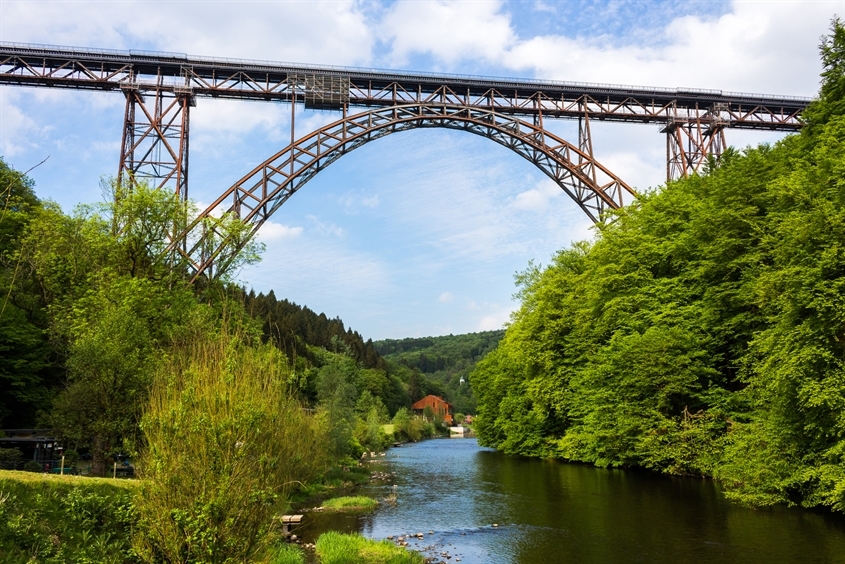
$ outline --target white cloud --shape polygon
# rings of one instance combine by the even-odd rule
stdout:
[[[312,224],[318,233],[325,235],[341,238],[345,236],[345,230],[341,227],[331,222],[323,222],[316,216],[309,213],[306,217]]]
[[[485,331],[501,329],[510,321],[512,313],[516,310],[518,306],[513,304],[506,307],[502,307],[496,304],[489,304],[485,306],[490,311],[479,320],[476,331]]]
[[[538,77],[562,80],[670,87],[685,86],[701,88],[801,95],[812,95],[816,89],[819,66],[817,52],[818,37],[826,31],[831,16],[843,7],[841,1],[825,2],[733,2],[731,12],[713,20],[690,16],[675,19],[663,31],[664,41],[658,45],[614,46],[611,38],[575,38],[553,35],[522,38],[502,54],[501,63],[514,70],[533,69]]]
[[[529,190],[519,193],[513,201],[511,205],[517,209],[539,213],[545,213],[549,208],[551,200],[560,197],[563,193],[560,187],[550,180],[544,180],[535,187]]]
[[[145,2],[140,0],[115,2],[47,2],[4,0],[0,5],[0,35],[4,40],[119,49],[153,49],[199,55],[347,65],[364,63],[370,59],[374,38],[358,3],[352,0],[297,2],[240,1],[236,2]]]
[[[266,221],[261,227],[257,234],[262,241],[267,242],[289,239],[293,239],[299,237],[303,231],[303,227],[299,226],[289,226],[271,221]]]
[[[377,193],[375,195],[367,197],[363,197],[361,200],[361,204],[366,207],[371,208],[376,208],[379,204],[379,197]]]
[[[21,90],[4,87],[0,89],[0,114],[2,118],[0,122],[0,153],[6,157],[13,157],[21,154],[28,149],[32,149],[38,146],[33,140],[33,136],[38,132],[38,127],[35,121],[24,113],[15,103],[15,99]]]
[[[454,301],[454,296],[449,292],[444,292],[439,296],[438,301],[441,303],[450,303]]]
[[[372,209],[377,208],[380,202],[379,194],[365,195],[364,193],[348,192],[341,195],[337,200],[347,213],[354,214],[358,212],[361,207]]]
[[[478,59],[490,61],[501,59],[505,50],[515,38],[508,15],[501,10],[502,4],[496,1],[478,2],[459,2],[431,1],[427,2],[396,2],[384,15],[379,28],[381,38],[391,44],[390,62],[395,65],[406,64],[410,55],[417,53],[428,53],[451,65],[461,60]]]

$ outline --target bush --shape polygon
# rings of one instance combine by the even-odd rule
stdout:
[[[18,448],[0,448],[0,468],[14,470],[18,468],[22,464],[23,454]]]
[[[23,465],[23,470],[29,472],[40,472],[44,469],[41,464],[33,460],[32,460]]]
[[[331,531],[321,535],[316,542],[316,552],[321,564],[424,564],[425,560],[422,555],[395,545],[388,541],[377,541],[365,538],[357,534],[344,534]]]
[[[310,478],[323,469],[325,439],[315,422],[288,393],[286,386],[286,363],[282,353],[271,345],[250,346],[240,334],[231,334],[224,328],[218,336],[198,336],[174,352],[157,373],[146,413],[141,424],[147,443],[140,467],[144,481],[136,502],[142,519],[134,547],[145,561],[224,563],[262,560],[275,540],[272,516],[283,511],[290,491],[296,483]]]

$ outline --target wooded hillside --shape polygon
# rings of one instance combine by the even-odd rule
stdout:
[[[593,242],[582,242],[560,252],[548,268],[530,267],[518,278],[522,305],[499,347],[481,362],[471,376],[479,406],[478,433],[483,443],[509,453],[587,462],[602,466],[638,466],[669,473],[715,476],[725,482],[730,496],[752,504],[795,503],[845,510],[845,30],[837,19],[821,49],[824,71],[820,97],[805,111],[806,129],[774,145],[728,151],[703,174],[658,188],[607,219]]]

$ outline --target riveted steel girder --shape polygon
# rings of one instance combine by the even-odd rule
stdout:
[[[175,241],[171,249],[181,253],[195,272],[194,278],[204,275],[210,277],[226,269],[238,252],[270,216],[315,175],[342,156],[367,143],[393,133],[417,128],[434,127],[455,129],[483,136],[512,150],[538,167],[567,193],[592,220],[598,221],[605,211],[618,208],[637,196],[632,189],[584,150],[544,130],[540,126],[489,110],[459,105],[427,104],[411,104],[375,109],[344,118],[308,134],[264,161],[228,189],[193,222],[181,237],[187,244]],[[226,232],[215,223],[215,217],[222,208],[250,226],[249,236],[232,244]]]

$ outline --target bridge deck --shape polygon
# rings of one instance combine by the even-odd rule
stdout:
[[[182,54],[139,51],[102,50],[0,42],[0,84],[36,87],[55,87],[120,91],[129,89],[189,94],[193,96],[271,101],[302,101],[323,109],[338,109],[345,104],[368,107],[423,103],[467,105],[488,108],[511,115],[577,118],[589,114],[591,118],[607,120],[663,123],[705,121],[727,127],[782,130],[794,130],[801,127],[800,113],[810,101],[806,98],[679,88],[663,88],[403,72],[190,56]]]

